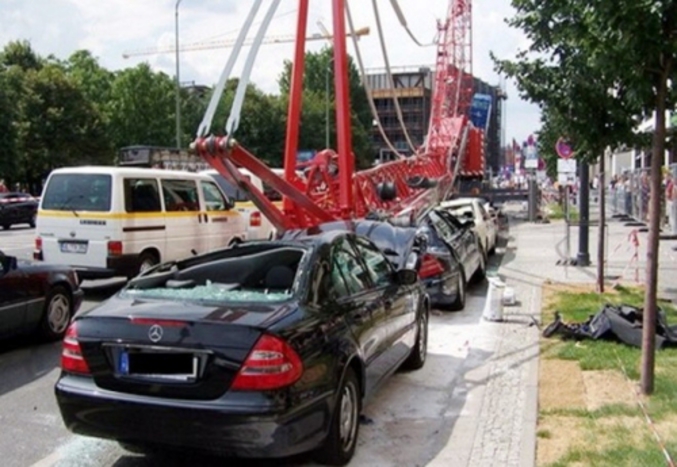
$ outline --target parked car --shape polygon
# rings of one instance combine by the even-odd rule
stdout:
[[[439,210],[430,212],[419,225],[411,225],[408,221],[395,225],[381,221],[365,220],[347,223],[342,221],[324,224],[319,228],[325,231],[333,229],[349,229],[359,235],[369,238],[391,261],[396,268],[408,268],[416,270],[426,289],[433,307],[459,310],[464,308],[467,284],[470,280],[484,277],[486,265],[481,254],[478,240],[472,229],[462,224],[448,213]]]
[[[450,214],[442,210],[433,210],[427,216],[420,227],[420,231],[426,235],[427,245],[426,253],[422,258],[419,274],[425,285],[433,306],[455,310],[462,310],[465,305],[467,284],[471,281],[483,279],[486,274],[486,259],[482,253],[480,243],[478,238],[469,226],[462,224]]]
[[[473,227],[480,240],[484,254],[493,254],[497,245],[498,231],[497,224],[492,220],[481,199],[477,198],[460,198],[454,200],[446,201],[441,203],[440,207],[448,211],[459,219],[474,222]]]
[[[287,240],[249,242],[230,248],[158,266],[132,279],[122,291],[97,308],[77,315],[65,338],[61,375],[56,385],[56,396],[65,425],[75,433],[120,441],[123,447],[138,452],[167,447],[188,448],[244,457],[276,457],[314,450],[319,461],[342,466],[353,457],[359,430],[359,418],[363,399],[370,396],[399,367],[422,368],[426,358],[429,302],[414,270],[397,270],[370,240],[343,230],[321,233],[301,232]]]
[[[37,332],[47,339],[56,340],[64,336],[73,315],[79,308],[83,298],[83,292],[79,286],[79,279],[72,269],[62,266],[38,264],[26,262],[0,252],[0,339]]]
[[[6,193],[0,193],[0,226],[6,230],[10,229],[12,225],[21,224],[28,224],[31,228],[35,228],[38,205],[38,201],[30,194],[18,192],[10,192]]]

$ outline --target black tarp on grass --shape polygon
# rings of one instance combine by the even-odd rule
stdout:
[[[597,314],[591,316],[587,321],[580,323],[563,323],[560,313],[556,312],[555,320],[543,330],[543,337],[558,335],[565,339],[581,340],[586,339],[600,340],[615,340],[633,346],[641,348],[642,336],[642,330],[643,310],[634,306],[606,304]],[[660,349],[666,346],[677,346],[677,326],[669,326],[665,312],[659,308],[657,313],[656,332],[656,348]]]

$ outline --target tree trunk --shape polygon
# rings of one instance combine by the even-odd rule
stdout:
[[[600,170],[598,179],[599,205],[599,235],[598,240],[597,271],[598,293],[604,293],[605,263],[605,240],[606,224],[605,181],[605,159],[606,155],[602,153],[600,160],[599,168]]]
[[[658,87],[656,107],[656,119],[652,145],[652,157],[650,173],[649,229],[647,243],[646,288],[644,302],[641,371],[641,385],[642,393],[646,395],[652,394],[654,389],[655,345],[657,306],[657,289],[658,275],[661,192],[661,169],[664,158],[665,136],[666,131],[665,112],[665,102],[667,94],[667,78],[663,77]]]

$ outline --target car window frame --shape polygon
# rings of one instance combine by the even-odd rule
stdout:
[[[202,196],[204,204],[204,210],[207,212],[227,212],[232,208],[233,204],[229,197],[223,193],[221,189],[218,184],[214,181],[206,180],[201,180],[200,183],[200,195]],[[208,185],[209,186],[214,189],[221,199],[223,203],[223,209],[209,209],[209,207],[205,189]]]
[[[376,245],[367,238],[359,236],[355,236],[350,239],[350,241],[358,256],[362,261],[362,265],[369,275],[372,285],[372,287],[377,289],[391,285],[393,282],[392,278],[395,270],[391,262]],[[366,248],[371,250],[382,258],[388,269],[387,283],[383,284],[379,284],[376,280],[376,278],[371,275],[371,271],[364,258],[360,253],[359,246],[360,242],[364,243]]]

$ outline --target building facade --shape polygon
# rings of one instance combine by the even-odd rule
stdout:
[[[403,67],[391,69],[394,86],[391,86],[385,70],[370,70],[366,77],[383,130],[398,151],[406,155],[411,154],[411,150],[397,115],[394,98],[397,97],[402,113],[402,119],[414,148],[423,144],[429,128],[435,72],[431,66]],[[473,94],[486,94],[491,96],[492,103],[485,135],[486,151],[486,168],[497,174],[500,168],[504,164],[501,137],[503,133],[501,118],[504,106],[505,95],[500,88],[475,78]],[[390,160],[394,157],[382,137],[378,127],[374,125],[371,133],[374,150],[378,160]]]

